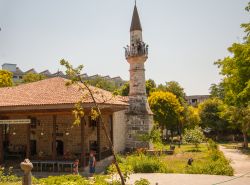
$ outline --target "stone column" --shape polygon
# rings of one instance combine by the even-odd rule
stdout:
[[[27,134],[26,143],[26,158],[29,158],[30,156],[30,124],[27,124],[27,129],[26,130]]]
[[[0,166],[2,164],[4,160],[4,156],[2,155],[4,155],[3,148],[3,125],[0,125]]]
[[[84,168],[86,165],[86,154],[85,139],[85,126],[86,122],[84,116],[81,120],[81,160],[80,160],[82,163]]]
[[[32,176],[31,171],[33,167],[33,165],[30,161],[29,159],[25,159],[23,163],[22,161],[20,165],[21,167],[21,168],[24,172],[23,180],[22,181],[22,185],[32,185]]]
[[[101,127],[99,119],[97,122],[97,145],[98,149],[97,147],[98,153],[98,157],[97,157],[100,161],[101,159],[101,140],[100,142],[101,138],[101,135],[100,137],[101,131]]]
[[[114,137],[113,130],[114,130],[113,127],[113,115],[110,115],[110,127],[111,127],[110,131],[111,129],[110,134],[111,140],[114,145],[114,139],[113,135]]]
[[[53,125],[52,136],[52,159],[55,160],[56,160],[56,154],[57,156],[56,147],[56,122],[57,116],[55,115],[53,115],[53,120],[52,127]]]

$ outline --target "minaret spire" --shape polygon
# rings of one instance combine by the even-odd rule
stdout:
[[[130,29],[130,46],[125,47],[125,55],[126,59],[130,66],[129,73],[130,71],[129,92],[129,105],[128,109],[126,113],[127,117],[127,128],[126,147],[129,151],[138,148],[151,148],[151,143],[142,141],[143,140],[138,139],[138,135],[149,134],[153,126],[153,114],[149,106],[147,99],[146,91],[145,74],[145,68],[144,64],[148,57],[148,45],[143,41],[142,34],[142,29],[138,12],[136,4],[136,0],[135,2],[133,14],[132,21]]]
[[[131,24],[130,31],[137,31],[135,30],[139,31],[142,31],[142,29],[140,21],[139,14],[137,9],[136,0],[135,0],[135,4],[133,14],[132,20]]]

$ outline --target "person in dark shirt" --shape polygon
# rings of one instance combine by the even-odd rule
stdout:
[[[89,163],[89,170],[90,176],[93,176],[94,172],[95,173],[96,159],[94,155],[94,151],[92,151],[90,152]]]

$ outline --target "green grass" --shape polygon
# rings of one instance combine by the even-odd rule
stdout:
[[[208,159],[209,159],[208,150],[206,144],[201,144],[197,152],[191,145],[182,145],[179,149],[178,146],[175,150],[175,154],[173,155],[168,155],[163,157],[163,161],[169,166],[170,170],[174,172],[175,173],[186,173],[187,162],[189,158],[192,158],[194,160],[193,164],[197,164],[201,165],[207,163]]]
[[[233,175],[233,170],[228,161],[224,156],[222,152],[217,149],[208,149],[208,144],[201,144],[197,151],[192,145],[182,145],[181,148],[176,147],[174,155],[149,156],[142,153],[138,154],[133,154],[126,156],[122,156],[119,160],[121,166],[126,166],[130,169],[135,173],[171,173],[194,174],[200,174],[223,175],[229,175],[229,176]],[[190,167],[187,163],[189,158],[191,158],[194,160],[192,165]]]
[[[7,182],[1,183],[0,181],[0,185],[22,185],[22,182]]]

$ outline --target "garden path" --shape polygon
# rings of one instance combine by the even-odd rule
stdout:
[[[151,173],[149,174],[133,174],[131,175],[129,180],[129,184],[133,184],[135,181],[141,179],[139,178],[144,178],[149,180],[151,185],[156,185],[157,182],[158,184],[159,185],[250,185],[250,177],[239,177],[241,178],[235,177],[224,176],[214,175],[208,175],[188,174],[165,174],[155,173]]]
[[[234,174],[236,176],[240,176],[245,174],[248,173],[246,176],[250,177],[250,157],[248,155],[244,154],[239,150],[235,149],[229,149],[225,147],[220,145],[219,148],[224,154],[227,159],[231,160],[231,165],[235,171]],[[250,185],[250,178],[249,180],[249,185]]]

